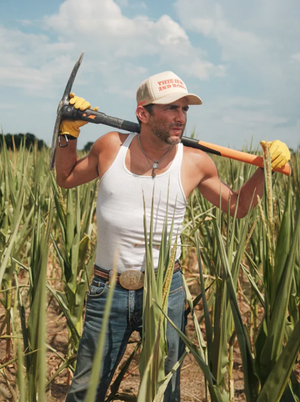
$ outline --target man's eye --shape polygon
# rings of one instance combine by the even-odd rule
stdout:
[[[175,111],[179,109],[180,108],[176,105],[169,105],[171,106],[167,106],[166,109],[171,111]],[[182,109],[185,113],[186,112],[189,110],[189,106],[185,106],[187,107],[183,107]]]

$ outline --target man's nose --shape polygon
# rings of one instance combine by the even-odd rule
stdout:
[[[186,122],[186,112],[182,109],[178,108],[177,110],[176,117],[176,122],[179,122],[183,124]]]

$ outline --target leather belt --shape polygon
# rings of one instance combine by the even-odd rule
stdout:
[[[128,290],[137,290],[142,288],[144,284],[144,273],[140,271],[129,269],[120,274],[117,274],[116,281],[124,288]],[[98,266],[94,264],[94,275],[109,282],[112,271],[105,270]],[[178,260],[175,261],[173,274],[174,273],[180,270],[181,266]]]

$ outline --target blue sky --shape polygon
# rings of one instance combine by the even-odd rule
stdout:
[[[272,140],[279,139],[295,149],[300,143],[300,0],[254,0],[250,2],[235,0],[220,2],[213,0],[153,0],[149,1],[125,0],[36,0],[0,1],[0,125],[4,133],[32,133],[51,145],[57,106],[75,62],[84,50],[85,55],[73,87],[74,92],[88,100],[101,111],[112,116],[135,121],[135,92],[139,84],[150,75],[169,70],[175,72],[186,84],[190,92],[195,93],[203,99],[203,105],[191,107],[188,114],[188,123],[185,135],[190,135],[194,129],[197,139],[237,149],[252,144],[255,148],[262,139]],[[111,128],[91,124],[83,128],[79,141],[79,148],[89,141],[94,141]]]

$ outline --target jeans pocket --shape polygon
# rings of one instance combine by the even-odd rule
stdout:
[[[175,273],[174,273],[171,284],[170,288],[169,295],[173,295],[178,293],[181,291],[183,291],[184,295],[185,293],[183,285],[182,273],[179,271]]]
[[[107,284],[104,282],[98,279],[94,278],[89,288],[89,290],[87,293],[87,297],[90,298],[101,297],[107,288]]]

